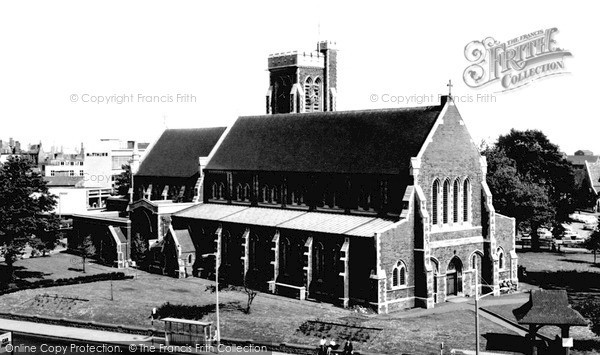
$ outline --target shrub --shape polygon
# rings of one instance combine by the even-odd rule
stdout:
[[[15,292],[25,289],[40,288],[69,285],[74,284],[88,283],[101,281],[130,279],[134,277],[126,275],[122,272],[112,272],[110,273],[98,274],[92,275],[80,276],[72,278],[62,278],[54,280],[50,279],[44,279],[29,283],[4,289],[0,291],[0,294],[3,294]]]

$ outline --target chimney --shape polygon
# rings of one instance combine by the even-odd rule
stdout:
[[[132,157],[131,167],[131,171],[132,177],[135,173],[136,174],[139,169],[140,163],[140,155],[138,149],[138,145],[135,141],[131,141],[133,150]],[[128,144],[129,146],[129,141]]]

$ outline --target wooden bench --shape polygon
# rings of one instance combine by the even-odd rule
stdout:
[[[299,291],[299,299],[301,300],[305,300],[306,298],[306,287],[304,286],[298,286],[281,283],[278,283],[274,281],[268,281],[269,287],[269,291],[270,289],[272,293],[277,293],[277,288],[280,287],[286,288]]]

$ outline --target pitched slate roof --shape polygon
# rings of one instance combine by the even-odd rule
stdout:
[[[205,169],[210,170],[271,171],[396,174],[408,170],[411,157],[416,156],[433,126],[443,106],[431,106],[414,108],[287,114],[239,117]]]
[[[190,177],[198,172],[198,158],[208,156],[225,130],[225,127],[215,127],[211,128],[179,129],[166,129],[156,143],[146,155],[141,164],[136,176],[169,177]]]
[[[183,253],[194,252],[196,250],[191,237],[188,230],[187,229],[183,229],[181,230],[174,230],[174,235],[176,243],[178,243],[181,249],[182,254]]]
[[[83,187],[83,183],[84,177],[78,176],[47,176],[43,178],[45,179],[48,187]]]
[[[350,215],[270,208],[241,206],[218,204],[199,204],[176,213],[172,216],[180,217],[250,225],[274,227],[293,230],[363,237],[373,237],[375,233],[386,229],[393,225],[394,221],[376,217],[356,216]],[[176,231],[178,237],[181,231]]]
[[[585,162],[587,173],[591,183],[592,188],[594,189],[595,193],[600,194],[600,161],[595,163],[591,163]]]
[[[585,326],[589,323],[582,317],[580,313],[570,308],[566,290],[531,290],[530,298],[528,302],[513,311],[514,314],[519,324],[534,324],[557,325],[570,325]]]
[[[109,226],[109,229],[114,238],[118,240],[121,243],[127,243],[127,240],[124,234],[122,229],[120,227],[116,227],[110,228]]]
[[[565,158],[569,161],[574,165],[578,166],[582,166],[587,162],[594,163],[599,161],[600,157],[600,156],[596,155],[570,155]]]

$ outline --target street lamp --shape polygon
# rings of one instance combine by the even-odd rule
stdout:
[[[218,346],[220,343],[220,329],[219,306],[219,289],[218,291],[219,283],[219,271],[218,252],[214,253],[202,254],[202,258],[206,258],[212,256],[216,257],[215,258],[215,278],[216,286],[215,290],[216,296],[216,340]]]
[[[58,200],[59,216],[59,220],[63,221],[62,220],[62,205],[61,200],[62,202],[61,196],[65,196],[68,194],[65,192],[59,192]]]
[[[477,267],[475,267],[475,311],[476,317],[475,321],[476,333],[476,355],[479,355],[480,343],[480,337],[479,332],[480,334],[479,325],[479,300],[483,298],[493,294],[494,292],[493,291],[486,294],[480,296],[478,295],[479,291],[478,280],[479,282],[479,277],[478,273],[479,271]]]

